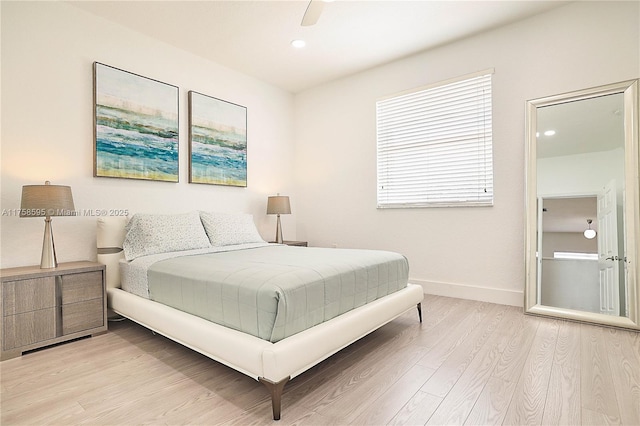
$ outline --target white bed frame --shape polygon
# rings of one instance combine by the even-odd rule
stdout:
[[[106,265],[108,305],[114,312],[257,380],[264,384],[271,394],[274,421],[280,419],[282,393],[285,385],[290,379],[300,374],[357,340],[417,306],[420,322],[423,291],[421,286],[409,284],[406,288],[348,312],[328,321],[274,343],[211,322],[167,306],[124,291],[120,287],[119,261],[123,258],[122,247],[126,218],[112,217],[98,218],[97,244],[98,250],[98,261]]]

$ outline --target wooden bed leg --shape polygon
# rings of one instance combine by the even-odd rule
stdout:
[[[419,318],[419,322],[422,323],[422,314],[421,303],[419,303],[418,302],[417,307]]]
[[[261,377],[257,379],[265,385],[271,394],[273,414],[273,420],[280,420],[281,410],[281,399],[284,387],[290,379],[289,376],[284,379],[278,382],[273,382],[267,379]]]

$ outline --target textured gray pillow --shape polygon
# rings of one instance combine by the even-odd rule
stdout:
[[[239,244],[264,242],[257,230],[251,214],[239,213],[205,212],[200,212],[201,219],[212,246],[222,246]]]
[[[126,235],[123,245],[125,259],[129,261],[142,256],[154,254],[210,247],[210,243],[197,211],[181,214],[135,214],[126,226]]]

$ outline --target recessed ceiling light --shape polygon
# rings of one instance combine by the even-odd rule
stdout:
[[[544,132],[544,135],[547,136],[552,136],[556,134],[555,130],[548,130]]]
[[[300,48],[304,47],[306,44],[307,43],[303,40],[298,39],[291,41],[291,44],[293,47]]]

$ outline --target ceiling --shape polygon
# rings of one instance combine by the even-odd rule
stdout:
[[[542,158],[581,154],[592,152],[602,152],[617,149],[624,149],[625,140],[624,129],[624,97],[622,93],[603,96],[538,108],[536,112],[537,118],[537,130],[539,134],[537,141],[537,157]],[[551,130],[556,133],[551,136],[545,136],[544,132]]]
[[[377,1],[338,0],[324,5],[322,13],[316,25],[304,27],[300,25],[309,0],[269,1],[121,1],[68,1],[74,6],[235,70],[249,75],[293,93],[297,93],[310,87],[517,21],[568,3],[564,1],[398,1],[393,0]],[[301,49],[292,48],[290,41],[303,38],[307,44]]]

